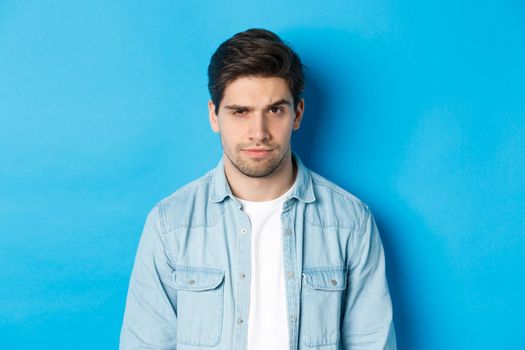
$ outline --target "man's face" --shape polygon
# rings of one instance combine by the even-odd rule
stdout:
[[[265,78],[249,76],[239,78],[228,84],[224,91],[219,111],[215,112],[215,107],[212,101],[208,102],[210,122],[213,131],[220,133],[223,150],[228,161],[246,176],[259,178],[269,176],[284,162],[290,151],[291,131],[299,128],[304,106],[304,100],[299,101],[295,112],[293,106],[293,99],[287,83],[283,78],[269,77]]]

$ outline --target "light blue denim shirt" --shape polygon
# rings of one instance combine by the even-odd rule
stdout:
[[[249,305],[251,260],[251,228],[249,218],[241,209],[241,204],[233,196],[225,176],[222,159],[217,167],[158,203],[149,214],[140,240],[130,281],[120,340],[120,349],[207,349],[246,350]],[[284,204],[281,217],[288,320],[290,335],[289,349],[328,350],[340,349],[363,350],[396,349],[395,333],[392,319],[392,306],[386,279],[383,248],[374,219],[368,207],[353,195],[305,167],[297,156],[292,154],[298,170],[295,187]]]

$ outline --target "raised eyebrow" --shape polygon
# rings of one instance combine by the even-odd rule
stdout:
[[[281,105],[286,105],[291,106],[291,102],[289,100],[285,99],[281,99],[281,100],[275,102],[267,106],[268,109]]]
[[[229,105],[224,107],[224,108],[230,110],[243,110],[250,111],[254,109],[251,107],[236,105]]]
[[[231,110],[242,110],[251,111],[255,108],[251,107],[238,105],[228,105],[223,107],[226,109]],[[281,105],[287,105],[291,106],[291,102],[289,100],[285,99],[281,99],[271,104],[266,107],[267,109]]]

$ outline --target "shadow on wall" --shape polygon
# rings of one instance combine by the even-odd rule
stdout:
[[[305,66],[306,83],[303,96],[305,100],[305,115],[301,125],[300,132],[296,132],[293,137],[293,148],[301,157],[305,164],[314,164],[316,160],[325,159],[327,155],[323,151],[334,137],[329,131],[331,124],[335,122],[339,124],[342,113],[352,115],[356,114],[356,105],[353,100],[358,95],[354,90],[354,80],[348,78],[354,75],[352,71],[353,67],[349,64],[345,65],[345,71],[335,71],[332,67],[336,67],[339,60],[334,58],[333,52],[338,50],[339,41],[338,37],[346,33],[337,34],[331,31],[313,32],[306,34],[302,30],[292,42],[298,45],[291,45],[300,55]],[[356,119],[345,118],[343,127],[346,131],[353,129],[353,123]],[[340,100],[344,96],[345,111],[339,110]],[[350,42],[347,37],[346,42]]]
[[[353,170],[351,163],[356,163],[353,154],[364,147],[359,144],[363,139],[360,127],[377,112],[365,105],[370,98],[364,96],[367,91],[374,90],[374,80],[362,75],[370,71],[371,67],[362,67],[367,52],[360,49],[368,44],[348,33],[329,30],[317,31],[303,31],[295,33],[284,33],[283,37],[288,38],[294,49],[301,55],[303,62],[306,66],[305,115],[299,131],[295,132],[292,138],[293,149],[308,167],[345,187],[349,183],[338,179],[351,179]],[[381,205],[383,193],[379,193],[376,207],[386,207],[390,203],[396,203],[395,211],[374,210],[386,254],[387,273],[394,309],[394,317],[397,336],[398,348],[405,350],[419,350],[418,330],[423,321],[415,319],[426,311],[417,309],[410,299],[409,280],[412,273],[408,271],[410,259],[406,258],[406,253],[397,239],[402,236],[403,229],[397,215],[387,215],[400,212],[406,224],[406,218],[412,218],[412,225],[421,225],[416,215],[411,213],[408,207],[399,206],[400,198],[385,198]],[[328,162],[337,162],[336,173],[330,173]],[[346,148],[331,147],[335,143],[343,144]],[[375,89],[374,96],[381,97]],[[340,141],[333,140],[336,138],[345,138]],[[343,53],[341,57],[337,52]]]

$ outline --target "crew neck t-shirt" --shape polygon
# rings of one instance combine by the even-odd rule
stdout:
[[[251,224],[251,267],[250,300],[247,339],[247,350],[271,350],[289,349],[289,332],[286,301],[283,244],[281,214],[284,203],[294,188],[295,183],[288,191],[278,198],[268,201],[257,202],[238,199],[242,205],[242,209],[249,217]]]

